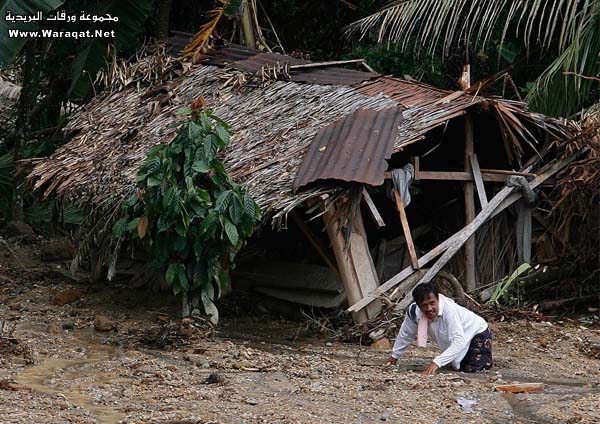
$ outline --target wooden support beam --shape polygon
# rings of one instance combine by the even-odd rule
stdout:
[[[344,289],[350,304],[357,302],[369,293],[375,291],[379,283],[377,275],[369,249],[362,219],[359,207],[357,210],[350,234],[347,249],[343,233],[338,230],[339,222],[335,214],[334,205],[322,214],[335,256]],[[355,312],[351,315],[355,323],[363,323],[377,315],[381,310],[381,302],[370,303],[366,309]]]
[[[465,258],[465,276],[464,287],[466,292],[473,292],[476,287],[476,272],[475,249],[475,238],[468,238],[465,243],[464,250]],[[465,147],[464,158],[465,172],[471,173],[470,157],[474,154],[474,139],[473,122],[471,116],[467,115],[465,118]],[[465,218],[465,225],[469,225],[475,219],[474,184],[470,181],[465,181],[464,186]],[[468,69],[467,67],[463,76],[468,75]]]
[[[415,180],[429,180],[452,181],[474,181],[473,175],[469,172],[457,171],[424,171],[420,170],[418,176],[415,173]],[[490,170],[482,169],[481,172],[482,178],[484,182],[492,182],[505,183],[509,175],[520,175],[524,173],[509,173],[507,174],[498,172],[504,170]],[[386,179],[391,178],[391,172],[386,172],[384,175]],[[536,174],[528,174],[523,176],[531,177]]]
[[[295,210],[291,212],[291,216],[293,220],[300,229],[305,236],[316,251],[333,272],[337,275],[338,278],[341,282],[341,277],[339,271],[327,251],[327,249],[299,215]]]
[[[348,312],[359,311],[388,290],[399,284],[406,278],[415,272],[412,266],[404,269],[400,272],[381,285],[374,291],[370,293],[364,298],[349,307]],[[556,162],[549,164],[545,171],[539,174],[530,184],[530,188],[534,189],[541,185],[548,179],[564,168],[582,154],[579,152],[560,162]],[[464,228],[447,239],[419,259],[419,265],[421,268],[425,266],[432,260],[447,250],[467,228]],[[521,192],[517,192],[511,194],[502,201],[496,208],[492,208],[493,212],[489,218],[493,217],[500,213],[523,196]],[[483,214],[485,210],[489,209],[491,203],[502,192],[501,190],[492,200],[484,210],[482,210],[478,216]]]
[[[396,206],[399,213],[401,223],[404,235],[408,249],[412,265],[415,270],[419,269],[418,259],[411,234],[410,229],[400,193],[396,190],[393,190]]]
[[[362,199],[365,204],[370,215],[373,219],[376,224],[380,229],[385,227],[385,223],[368,192],[366,188],[363,188],[363,194]]]
[[[482,209],[486,206],[488,202],[479,164],[478,162],[477,155],[473,154],[469,156],[470,165],[471,163],[472,174],[474,178],[477,191],[481,207]]]

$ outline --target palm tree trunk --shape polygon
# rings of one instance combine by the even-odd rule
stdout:
[[[158,6],[157,18],[156,31],[156,36],[159,43],[166,41],[169,35],[170,14],[172,6],[172,0],[161,0]]]

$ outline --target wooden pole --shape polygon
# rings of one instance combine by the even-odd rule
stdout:
[[[350,305],[359,301],[369,293],[375,290],[379,284],[375,267],[370,254],[360,210],[358,208],[352,227],[348,246],[346,250],[343,232],[337,230],[339,222],[335,214],[334,205],[322,214],[335,256],[344,289]],[[353,313],[352,317],[355,323],[363,323],[377,315],[381,309],[381,302],[373,302],[364,309]]]
[[[409,253],[412,266],[415,270],[419,269],[418,259],[411,234],[410,229],[400,193],[396,190],[393,190],[396,205],[399,213],[404,235]]]
[[[475,239],[472,237],[467,240],[464,247],[465,257],[465,281],[464,285],[465,291],[469,293],[475,290],[476,286],[475,247]],[[470,156],[474,153],[473,128],[473,122],[470,116],[466,114],[465,121],[465,141],[464,164],[465,172],[471,174],[471,169]],[[466,181],[464,185],[465,221],[465,225],[469,225],[475,219],[474,184],[470,181]],[[462,90],[467,90],[470,86],[470,64],[464,66],[462,75],[459,81]]]

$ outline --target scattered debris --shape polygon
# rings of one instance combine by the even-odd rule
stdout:
[[[520,393],[536,391],[540,391],[544,390],[544,383],[514,383],[516,384],[499,385],[495,386],[495,390],[498,391],[508,392],[515,393]]]
[[[475,399],[469,399],[462,396],[457,397],[457,403],[462,407],[465,412],[470,413],[474,413],[473,406],[477,404],[479,402]]]

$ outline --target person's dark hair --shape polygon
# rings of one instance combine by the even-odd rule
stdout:
[[[433,283],[429,282],[427,283],[423,283],[418,285],[413,289],[412,294],[413,298],[417,305],[421,303],[429,293],[433,293],[437,299],[439,297],[439,293],[437,287]]]

